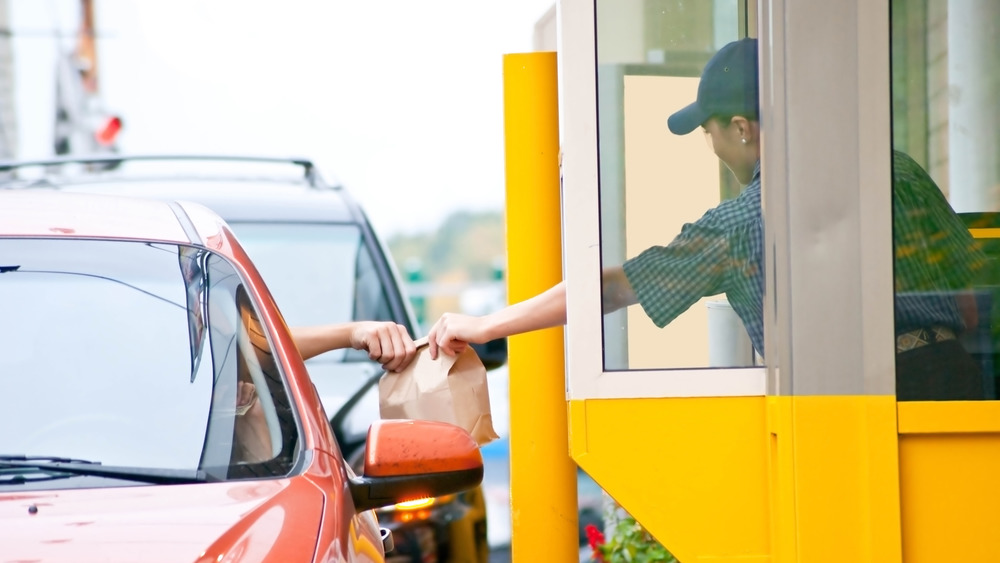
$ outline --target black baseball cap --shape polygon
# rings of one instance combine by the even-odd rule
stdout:
[[[714,115],[741,115],[755,118],[758,114],[758,55],[757,40],[753,38],[745,38],[725,45],[707,63],[702,73],[698,88],[696,101],[671,115],[668,119],[668,127],[671,132],[678,135],[684,135],[693,131]]]

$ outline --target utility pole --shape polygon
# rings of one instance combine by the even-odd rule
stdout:
[[[76,43],[73,50],[58,59],[56,90],[56,115],[53,148],[55,154],[100,154],[117,152],[116,138],[122,127],[121,117],[106,112],[100,93],[99,75],[94,10],[94,0],[80,0],[80,21],[76,35]]]
[[[7,0],[0,0],[0,44],[0,159],[14,159],[17,155],[17,115],[14,100],[14,71],[11,45],[12,41],[8,2]]]

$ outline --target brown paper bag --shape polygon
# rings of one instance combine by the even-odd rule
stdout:
[[[441,352],[436,360],[430,359],[426,337],[416,341],[418,352],[416,358],[400,373],[387,372],[381,376],[379,383],[380,411],[382,419],[410,419],[440,421],[453,424],[466,429],[481,446],[499,437],[493,427],[488,391],[486,370],[475,351],[470,347],[455,358]]]

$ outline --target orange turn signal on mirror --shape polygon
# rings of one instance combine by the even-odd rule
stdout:
[[[441,422],[395,419],[375,421],[370,428],[368,443],[373,446],[366,449],[365,464],[365,475],[375,477],[452,472],[480,468],[483,462],[478,445],[469,433],[460,427]]]
[[[398,510],[410,511],[431,506],[436,502],[435,498],[430,497],[398,503],[393,507]]]

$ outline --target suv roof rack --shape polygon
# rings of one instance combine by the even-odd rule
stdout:
[[[100,155],[57,157],[35,160],[14,160],[0,161],[0,172],[10,172],[21,168],[57,166],[67,164],[94,164],[115,167],[126,161],[205,161],[228,162],[284,163],[303,167],[304,177],[312,186],[317,187],[321,184],[315,164],[311,160],[304,158],[261,157],[255,156],[197,154],[148,154],[146,155]]]

